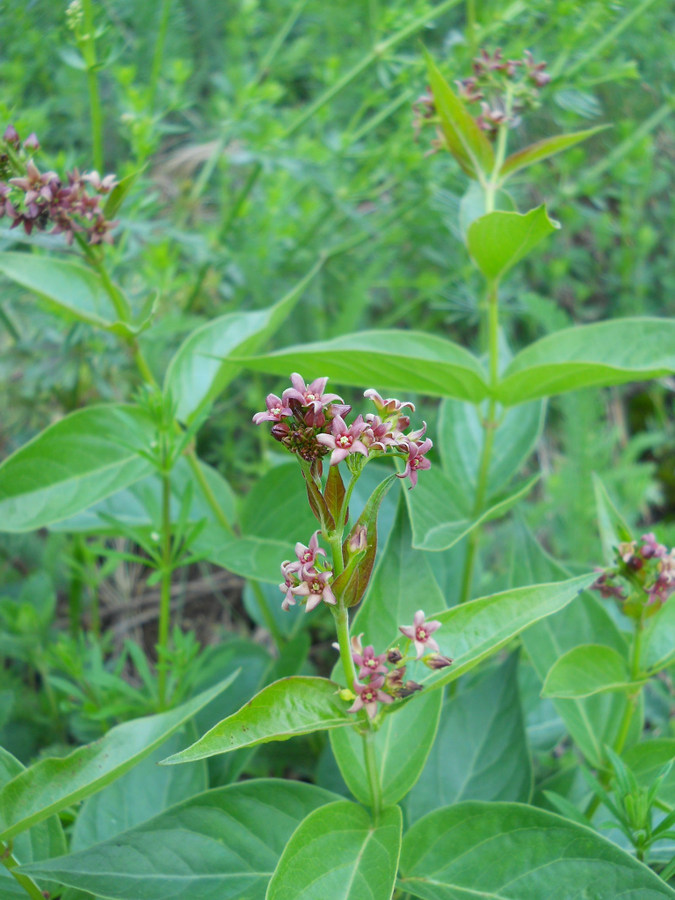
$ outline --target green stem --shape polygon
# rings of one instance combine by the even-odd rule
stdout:
[[[643,2],[632,8],[623,19],[607,32],[583,55],[571,66],[565,70],[565,78],[568,80],[580,69],[584,67],[587,63],[595,57],[608,45],[613,41],[638,17],[656,1],[654,0],[643,0]]]
[[[466,0],[466,35],[469,46],[469,52],[472,57],[476,54],[476,11],[475,0]]]
[[[14,870],[20,864],[13,855],[11,850],[11,846],[0,841],[0,857],[4,866],[8,869],[11,874],[32,900],[44,900],[44,895],[31,878]]]
[[[92,151],[94,166],[96,170],[103,174],[103,151],[102,118],[100,99],[98,87],[97,69],[98,65],[96,51],[92,0],[82,0],[82,5],[85,33],[80,42],[81,48],[85,61],[90,107],[92,138]]]
[[[171,493],[170,472],[162,471],[162,508],[161,531],[161,552],[162,562],[160,592],[160,603],[157,652],[158,656],[157,670],[158,674],[158,692],[159,708],[164,709],[166,705],[166,691],[170,625],[170,616],[172,569],[171,523],[170,507]]]
[[[171,0],[163,0],[161,14],[159,29],[157,34],[151,72],[150,83],[148,91],[148,107],[151,113],[154,109],[156,92],[160,76],[168,25]]]
[[[487,493],[489,478],[489,470],[497,425],[496,416],[496,402],[493,395],[489,400],[487,414],[483,421],[484,437],[479,466],[472,514],[474,519],[482,513]],[[488,283],[486,294],[490,385],[495,390],[499,379],[499,358],[498,335],[499,324],[498,313],[498,283],[494,281]],[[471,532],[469,536],[460,589],[460,604],[470,599],[478,543],[481,529],[477,526]]]
[[[337,606],[332,608],[335,621],[339,647],[340,656],[345,676],[348,689],[352,690],[354,681],[356,681],[356,671],[352,657],[349,628],[349,616],[348,609],[342,600],[338,599]]]
[[[370,728],[363,736],[363,746],[365,767],[370,791],[372,812],[374,824],[378,825],[382,807],[382,793],[378,770],[374,744],[375,738],[375,732]]]
[[[344,570],[344,562],[342,548],[342,532],[335,531],[326,535],[325,536],[331,548],[333,563],[333,568],[334,578],[337,578]]]

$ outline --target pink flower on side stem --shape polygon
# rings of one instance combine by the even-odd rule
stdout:
[[[378,392],[374,389],[369,389],[364,392],[364,397],[371,399],[380,414],[385,418],[389,418],[407,406],[413,413],[416,407],[410,402],[402,402],[396,399],[392,398],[384,400]]]
[[[365,708],[368,714],[371,719],[375,717],[377,713],[377,702],[388,704],[393,703],[393,698],[388,694],[380,690],[384,682],[384,678],[380,675],[371,680],[369,684],[363,685],[354,680],[353,686],[357,696],[353,704],[347,711],[349,713],[355,713]]]
[[[348,429],[341,416],[336,416],[331,423],[331,434],[318,434],[316,440],[333,451],[331,455],[330,465],[336,465],[351,454],[357,452],[367,457],[368,450],[365,444],[360,440],[360,436],[367,427],[360,414]]]
[[[279,584],[279,588],[285,595],[282,605],[283,611],[288,611],[291,606],[295,605],[296,601],[292,590],[298,585],[297,579],[293,577],[291,568],[292,564],[288,561],[281,563],[281,571],[284,582]]]
[[[298,400],[304,406],[312,406],[315,414],[334,401],[342,402],[342,398],[335,394],[324,394],[325,389],[328,379],[327,377],[318,378],[306,385],[304,379],[297,373],[292,373],[291,378],[292,388],[286,389],[283,394],[283,399],[285,403],[292,399]]]
[[[354,662],[359,668],[358,677],[362,678],[389,672],[385,662],[387,657],[385,653],[376,656],[372,645],[368,645],[362,652],[353,652],[352,657]]]
[[[328,580],[332,577],[332,572],[323,572],[319,573],[305,572],[304,579],[297,587],[293,588],[292,593],[298,597],[306,597],[306,612],[313,610],[322,601],[331,605],[336,605],[337,601]]]
[[[269,394],[266,398],[266,402],[267,410],[262,412],[256,413],[253,417],[253,423],[258,425],[265,421],[279,422],[284,418],[292,414],[291,410],[284,402],[281,398],[273,394]]]
[[[434,620],[426,622],[424,613],[421,609],[414,614],[413,626],[400,626],[398,630],[414,642],[417,654],[417,659],[420,659],[424,654],[427,648],[434,650],[438,652],[440,649],[437,643],[430,635],[441,627],[441,622]]]
[[[417,482],[417,474],[418,470],[429,469],[431,465],[430,461],[424,455],[430,450],[433,445],[431,439],[427,439],[421,443],[412,443],[408,444],[408,457],[406,461],[406,466],[403,472],[398,474],[399,479],[410,476],[411,488],[416,486]]]
[[[318,536],[321,532],[317,529],[310,539],[308,547],[297,541],[295,548],[295,552],[301,567],[306,568],[313,566],[316,560],[317,555],[320,554],[326,557],[326,551],[319,546],[318,541]]]

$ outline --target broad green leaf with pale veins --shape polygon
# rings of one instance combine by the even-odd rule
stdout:
[[[561,226],[549,217],[544,205],[523,214],[513,212],[493,211],[475,220],[467,229],[467,244],[469,252],[477,266],[488,281],[499,281],[514,265],[525,257],[542,240]]]
[[[249,368],[285,376],[301,367],[312,378],[316,372],[334,379],[333,389],[339,385],[399,392],[401,399],[412,392],[436,396],[450,396],[478,403],[488,395],[487,376],[479,360],[464,348],[444,338],[415,331],[375,330],[339,337],[325,342],[302,344],[259,357],[250,357],[243,360]]]
[[[414,825],[405,835],[400,862],[400,888],[423,900],[549,900],[662,900],[675,897],[675,892],[647,867],[595,832],[552,813],[518,804],[504,803],[466,802],[430,813]]]
[[[67,757],[42,759],[15,777],[0,790],[0,840],[7,840],[62,809],[94,793],[123,774],[147,756],[199,710],[212,700],[234,680],[236,674],[173,710],[127,722],[115,727],[99,740],[76,750]]]
[[[0,531],[22,532],[40,528],[70,517],[153,472],[152,463],[140,456],[137,450],[148,451],[155,436],[155,427],[149,415],[137,406],[118,404],[91,406],[72,413],[49,427],[0,463]]]
[[[326,679],[306,676],[295,676],[282,679],[266,687],[248,702],[244,707],[215,726],[193,745],[163,761],[167,764],[188,762],[270,741],[285,740],[293,736],[354,724],[354,719],[345,712],[349,705],[338,696],[340,686]]]
[[[311,813],[301,824],[284,850],[268,888],[265,900],[391,900],[401,844],[402,817],[399,807],[390,807],[383,810],[376,826],[366,809],[344,799],[324,806]]]
[[[282,852],[296,828],[314,810],[336,799],[336,795],[303,782],[263,779],[250,781],[208,791],[187,800],[145,823],[110,840],[82,851],[30,866],[31,873],[113,900],[264,900],[267,885]]]
[[[544,683],[542,691],[542,696],[565,698],[581,698],[608,691],[620,690],[630,687],[637,689],[637,685],[632,685],[627,660],[616,650],[606,645],[594,644],[584,644],[576,647],[561,656],[551,668]]]
[[[675,321],[671,319],[643,318],[627,318],[564,329],[535,342],[516,355],[503,374],[503,379],[498,389],[498,400],[506,405],[512,405],[533,399],[591,386],[606,386],[667,376],[675,372]]]

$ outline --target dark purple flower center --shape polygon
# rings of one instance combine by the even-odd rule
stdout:
[[[416,630],[416,639],[421,642],[425,642],[428,638],[428,634],[425,628],[420,626]]]
[[[362,692],[362,698],[364,702],[373,702],[376,698],[375,692],[372,689],[368,689]]]

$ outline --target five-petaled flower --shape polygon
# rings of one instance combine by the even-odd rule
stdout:
[[[352,656],[354,663],[359,667],[358,678],[364,678],[367,676],[379,675],[381,673],[386,674],[388,670],[385,664],[387,657],[386,653],[378,655],[375,654],[373,645],[367,645],[363,651],[353,652]]]
[[[342,398],[335,394],[324,394],[328,377],[317,378],[306,386],[304,379],[297,373],[291,373],[291,382],[294,387],[284,390],[283,399],[286,405],[291,398],[298,401],[304,406],[311,406],[316,414],[334,401],[342,402]]]
[[[427,439],[421,443],[408,443],[408,455],[405,468],[403,472],[398,474],[398,478],[410,477],[411,487],[415,487],[417,483],[417,471],[423,469],[429,469],[431,465],[430,461],[426,458],[425,454],[430,450],[433,445],[431,439]]]
[[[316,560],[318,553],[326,557],[326,551],[318,545],[318,536],[321,532],[317,529],[310,539],[309,545],[307,546],[298,541],[295,546],[295,551],[299,564],[298,568],[305,568],[313,566]]]
[[[321,572],[305,571],[303,574],[304,577],[300,584],[292,589],[294,595],[300,597],[306,597],[306,613],[317,607],[321,601],[331,605],[336,605],[337,601],[333,593],[331,586],[329,582],[332,577],[332,572]]]
[[[377,706],[378,702],[388,704],[392,703],[395,698],[379,689],[384,685],[384,678],[381,674],[376,677],[371,679],[369,684],[362,685],[358,681],[354,680],[353,687],[357,696],[353,704],[346,712],[355,713],[365,708],[369,717],[374,718],[377,713]]]
[[[331,424],[331,434],[324,433],[317,435],[317,441],[332,450],[330,465],[336,465],[349,455],[357,452],[368,457],[368,449],[359,437],[367,426],[360,414],[349,428],[340,416],[335,416]]]
[[[400,626],[399,629],[404,635],[414,642],[417,654],[417,659],[420,659],[424,654],[427,648],[434,650],[438,652],[440,649],[437,643],[431,636],[437,629],[441,627],[441,622],[434,620],[427,622],[423,611],[419,610],[414,614],[413,626]]]
[[[265,421],[279,422],[284,418],[291,415],[291,409],[285,404],[283,400],[274,394],[267,394],[266,401],[267,410],[262,412],[256,413],[253,417],[254,424],[258,425]]]

